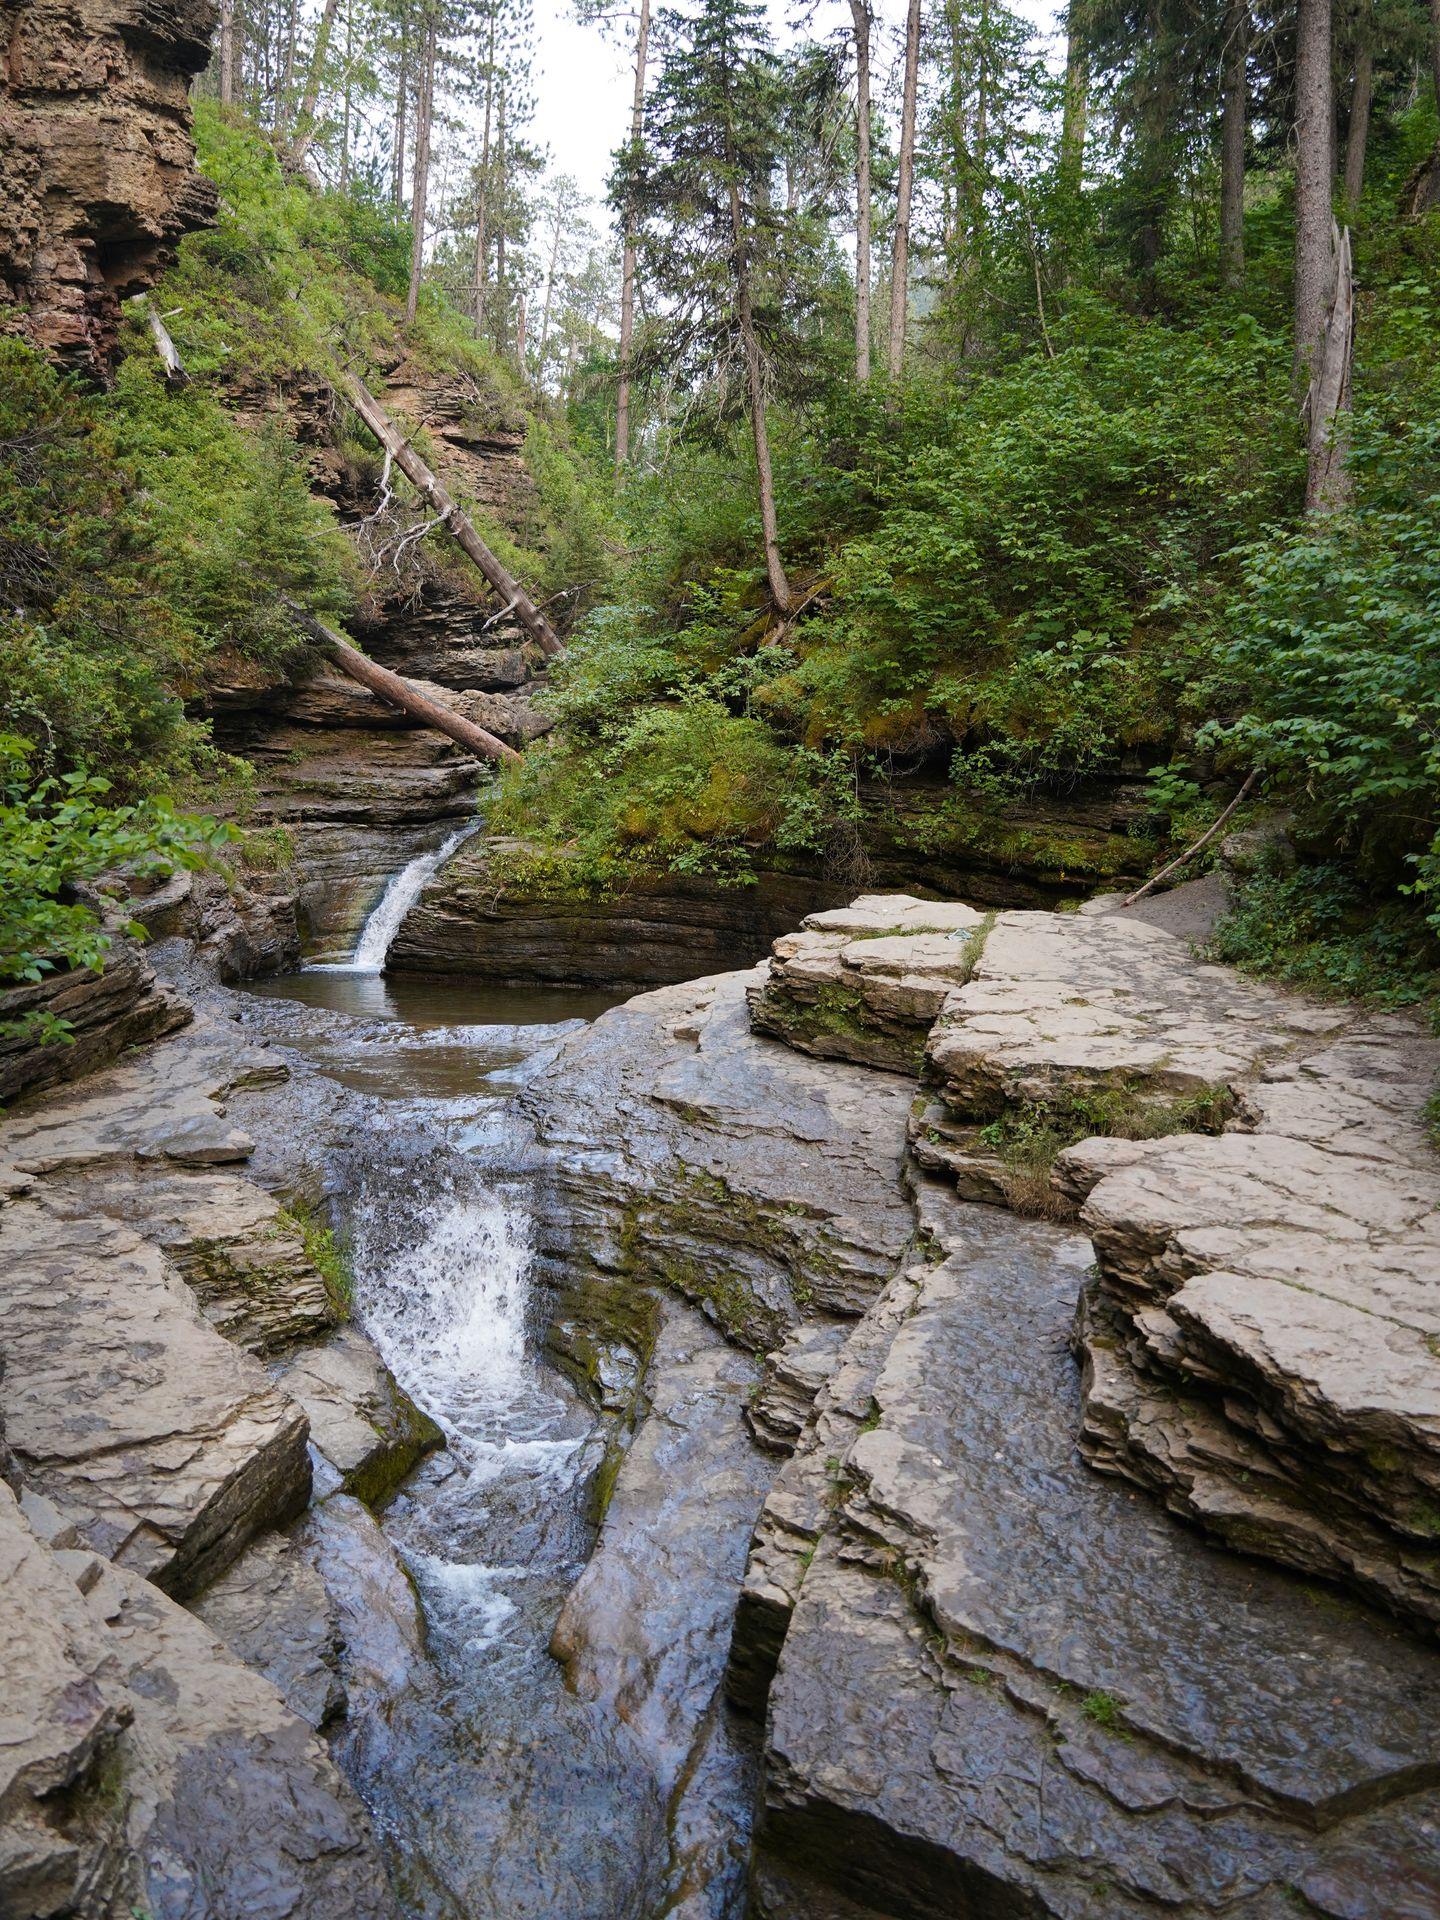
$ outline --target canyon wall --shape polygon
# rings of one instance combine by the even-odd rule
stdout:
[[[34,0],[34,4],[0,6],[0,302],[15,310],[0,320],[63,365],[104,379],[115,349],[122,299],[152,286],[167,266],[179,237],[214,216],[215,188],[194,169],[188,85],[207,60],[216,14],[210,0]]]

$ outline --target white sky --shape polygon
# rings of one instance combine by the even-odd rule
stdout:
[[[611,155],[626,135],[633,94],[632,25],[619,37],[577,23],[570,0],[535,0],[539,52],[536,93],[541,108],[529,132],[538,145],[549,147],[553,171],[571,174],[596,202],[603,202]],[[905,0],[876,0],[875,85],[878,104],[882,105],[891,64],[890,51],[903,27]],[[1053,0],[1010,0],[1016,11],[1050,35],[1055,31],[1058,9]],[[848,6],[822,0],[817,12],[817,30],[849,20]],[[778,39],[788,38],[784,22],[790,10],[779,0],[768,0]],[[596,224],[606,225],[602,208]]]

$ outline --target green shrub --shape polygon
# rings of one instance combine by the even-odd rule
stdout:
[[[194,869],[207,863],[217,848],[233,837],[233,830],[204,818],[179,814],[159,798],[118,808],[108,804],[109,782],[77,772],[32,780],[30,743],[0,734],[0,984],[36,982],[53,970],[102,967],[112,939],[93,906],[75,896],[75,890],[119,867],[141,875],[168,874],[177,866]],[[0,1023],[0,1032],[24,1030],[39,1039],[65,1038],[65,1024],[49,1016]]]

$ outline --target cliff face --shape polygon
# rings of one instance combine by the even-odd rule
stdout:
[[[187,84],[207,59],[215,15],[211,0],[34,0],[28,5],[6,0],[0,17],[0,300],[20,310],[10,324],[60,363],[104,377],[117,339],[120,299],[155,284],[181,235],[211,219],[215,189],[195,171]]]

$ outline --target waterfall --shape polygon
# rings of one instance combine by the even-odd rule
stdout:
[[[381,973],[388,951],[410,909],[414,906],[427,884],[457,849],[477,829],[479,822],[471,819],[448,835],[439,846],[416,857],[390,878],[381,897],[364,924],[351,959],[315,967],[317,971]]]

